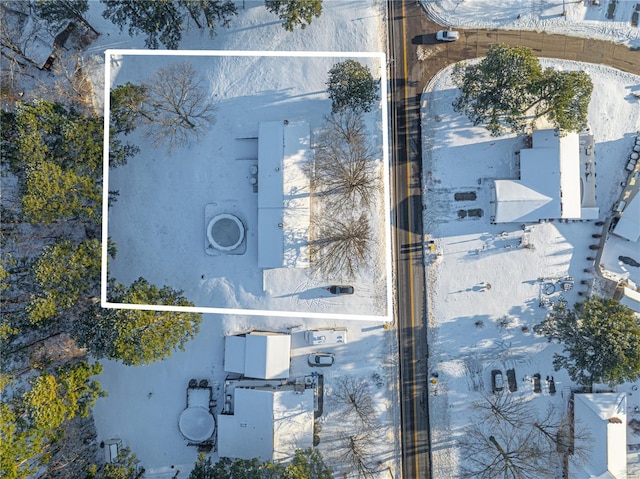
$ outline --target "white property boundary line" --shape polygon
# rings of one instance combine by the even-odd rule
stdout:
[[[322,319],[379,321],[386,322],[392,320],[393,302],[393,280],[391,258],[390,176],[387,97],[387,82],[386,55],[382,52],[271,51],[221,50],[172,50],[110,49],[105,51],[104,131],[103,160],[102,246],[101,277],[101,304],[102,308],[119,309],[225,314],[256,316],[299,317]],[[292,311],[280,311],[224,308],[114,303],[107,300],[107,278],[109,191],[109,144],[111,65],[111,57],[116,55],[167,56],[236,57],[272,57],[375,58],[380,60],[380,102],[382,118],[382,131],[385,220],[385,257],[387,309],[384,316]]]

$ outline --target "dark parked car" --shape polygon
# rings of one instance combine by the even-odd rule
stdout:
[[[353,294],[354,290],[353,286],[345,285],[333,285],[327,288],[327,289],[331,294],[338,295]]]
[[[541,375],[538,373],[537,373],[533,375],[534,387],[534,393],[540,393],[542,392],[541,385]]]
[[[515,369],[508,369],[506,372],[509,391],[513,392],[517,391],[517,384],[515,372]]]
[[[501,370],[495,369],[491,371],[491,376],[492,392],[499,392],[503,391],[504,387],[504,383],[503,374]]]

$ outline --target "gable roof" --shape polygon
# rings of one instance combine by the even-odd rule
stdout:
[[[637,242],[640,238],[640,193],[636,193],[635,195],[627,205],[621,215],[618,222],[614,228],[613,233],[632,242]]]
[[[591,447],[590,462],[586,464],[572,477],[581,478],[598,478],[625,479],[627,475],[626,404],[626,395],[622,393],[596,393],[592,394],[574,394],[574,419],[589,430],[592,442]],[[609,421],[614,418],[618,420]]]
[[[290,335],[286,334],[263,332],[253,332],[243,336],[226,336],[225,341],[224,371],[239,374],[249,378],[262,379],[284,379],[289,377],[290,347]]]
[[[560,137],[555,130],[535,130],[532,135],[532,147],[520,150],[520,180],[495,180],[496,196],[496,207],[494,219],[496,223],[517,222],[535,222],[541,219],[564,218],[581,218],[580,160],[579,137],[577,133],[568,133]]]

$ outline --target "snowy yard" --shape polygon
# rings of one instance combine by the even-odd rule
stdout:
[[[420,0],[433,18],[444,25],[463,28],[478,28],[520,30],[531,30],[590,38],[596,38],[626,44],[632,47],[640,48],[640,27],[632,25],[633,14],[638,11],[638,0],[601,1],[585,0],[572,1],[554,0]]]
[[[532,327],[543,320],[548,310],[540,304],[564,300],[570,305],[582,299],[577,292],[586,291],[595,276],[584,271],[593,265],[587,259],[593,234],[603,233],[593,222],[547,222],[528,225],[512,224],[491,224],[489,218],[489,179],[515,177],[515,152],[523,147],[522,140],[514,135],[491,137],[483,128],[473,127],[466,118],[453,112],[451,104],[456,94],[447,68],[428,86],[423,96],[425,230],[435,246],[428,260],[431,372],[435,380],[431,386],[430,402],[435,478],[456,478],[465,454],[457,448],[456,442],[473,417],[469,406],[491,392],[490,370],[514,368],[519,390],[511,394],[528,398],[542,411],[549,402],[563,409],[567,401],[565,388],[574,386],[564,371],[553,372],[552,355],[559,348],[532,334]],[[543,66],[584,69],[591,75],[594,87],[589,113],[589,121],[595,142],[598,205],[602,219],[607,216],[620,192],[630,145],[629,137],[640,128],[640,104],[628,99],[628,91],[640,81],[638,77],[595,65],[543,60]],[[629,410],[640,407],[640,398],[627,383],[617,389],[628,392]],[[542,393],[534,394],[532,376],[538,372],[542,379]],[[459,217],[458,210],[482,210],[482,217]],[[628,429],[628,444],[639,444],[640,439]],[[552,396],[547,378],[553,376],[557,392]],[[562,286],[568,277],[573,278],[573,287],[566,291]],[[640,466],[630,454],[629,471]]]
[[[144,82],[157,68],[190,62],[203,78],[215,101],[215,123],[199,141],[167,153],[165,148],[155,146],[137,130],[130,137],[142,150],[129,164],[110,172],[109,190],[118,190],[118,199],[109,211],[109,235],[118,245],[118,256],[109,265],[110,277],[127,284],[141,276],[185,291],[188,298],[199,308],[222,308],[244,310],[279,311],[388,316],[390,292],[387,277],[390,267],[384,205],[374,211],[376,226],[365,266],[354,280],[337,272],[332,278],[321,275],[312,268],[260,268],[259,244],[279,241],[264,234],[259,211],[260,196],[269,193],[270,184],[251,185],[251,167],[261,175],[258,132],[261,122],[307,123],[311,130],[311,137],[304,140],[307,149],[314,146],[315,136],[324,126],[331,107],[324,86],[331,65],[346,59],[339,56],[215,56],[195,56],[188,53],[179,56],[114,54],[111,60],[112,88],[130,82]],[[229,214],[239,217],[246,230],[245,239],[238,253],[211,255],[205,247],[207,223],[215,214]],[[377,108],[367,119],[368,136],[383,176],[383,108]],[[295,195],[309,197],[312,226],[295,218],[300,230],[311,230],[321,211],[308,183],[296,189]],[[351,283],[355,286],[355,295],[342,297],[331,296],[324,288],[329,284]],[[379,77],[382,65],[377,57],[356,59],[367,66]],[[290,222],[284,221],[285,253],[289,242],[287,228]]]

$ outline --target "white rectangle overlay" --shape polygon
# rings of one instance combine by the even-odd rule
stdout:
[[[101,304],[102,308],[159,311],[188,312],[210,314],[228,314],[254,316],[285,317],[303,317],[311,319],[355,320],[388,322],[392,320],[393,312],[393,282],[391,248],[390,171],[388,118],[388,81],[386,67],[386,55],[382,52],[275,51],[237,50],[157,50],[135,49],[107,49],[105,53],[104,129],[103,160],[102,246],[101,271]],[[369,58],[378,59],[380,64],[380,102],[382,130],[382,154],[384,189],[384,234],[386,246],[384,264],[386,279],[386,312],[382,315],[368,315],[360,314],[244,309],[217,307],[194,307],[147,304],[116,303],[108,301],[107,293],[108,277],[107,259],[108,255],[109,173],[109,144],[111,64],[111,58],[121,56],[173,56],[196,57],[294,57],[343,59],[348,58]]]

